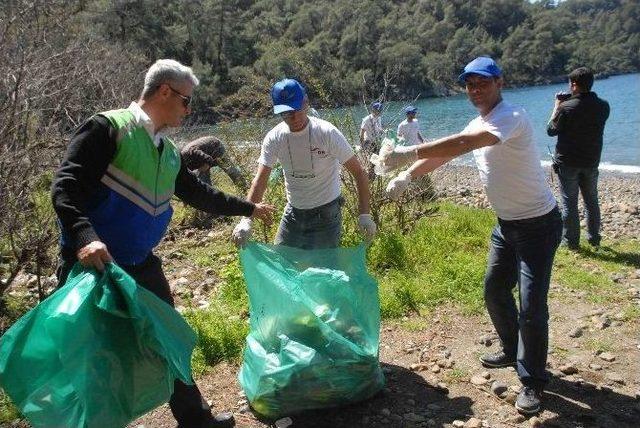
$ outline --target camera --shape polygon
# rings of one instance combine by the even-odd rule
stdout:
[[[568,92],[558,92],[556,95],[556,99],[560,101],[564,101],[568,99],[572,96],[572,94]]]

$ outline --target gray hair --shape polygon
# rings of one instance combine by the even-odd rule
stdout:
[[[200,80],[196,77],[191,68],[171,59],[160,59],[155,62],[148,70],[145,77],[144,87],[142,91],[141,98],[145,99],[152,95],[157,90],[159,86],[165,83],[181,84],[186,81],[190,81],[193,86],[197,86]]]

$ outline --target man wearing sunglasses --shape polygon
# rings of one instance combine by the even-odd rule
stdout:
[[[62,231],[60,262],[57,273],[60,287],[64,284],[73,265],[78,261],[83,265],[102,271],[106,262],[115,261],[141,285],[172,306],[174,301],[159,258],[152,251],[163,237],[172,215],[171,200],[174,195],[196,208],[213,214],[238,215],[269,220],[274,207],[229,196],[203,183],[188,170],[173,142],[164,134],[167,128],[179,126],[189,112],[192,92],[199,82],[191,69],[173,60],[159,60],[148,69],[140,98],[127,108],[99,113],[85,122],[73,135],[62,163],[55,176],[52,187],[52,198]],[[196,385],[187,385],[176,379],[169,405],[180,427],[230,427],[234,425],[232,413],[224,413],[214,417]]]
[[[532,125],[525,110],[502,100],[501,90],[503,85],[502,71],[492,58],[479,57],[467,64],[459,79],[464,84],[469,99],[479,113],[462,132],[427,143],[408,147],[398,147],[382,161],[389,169],[409,163],[413,164],[388,184],[387,193],[394,199],[400,196],[412,180],[463,154],[473,151],[480,176],[498,221],[491,235],[487,270],[484,279],[484,296],[487,309],[503,346],[498,352],[479,357],[485,367],[496,368],[514,366],[523,385],[515,404],[518,411],[525,414],[537,413],[540,409],[543,388],[548,381],[548,375],[545,369],[548,349],[548,311],[547,298],[554,256],[561,239],[562,224],[559,210],[541,167],[539,153],[533,138]],[[512,291],[518,285],[520,307],[518,311]]]
[[[342,133],[331,123],[307,114],[309,106],[305,88],[295,79],[284,79],[274,84],[271,93],[275,114],[279,114],[283,121],[273,128],[264,138],[258,163],[258,169],[249,191],[247,199],[255,203],[262,201],[270,173],[275,164],[279,162],[283,167],[287,203],[274,243],[306,249],[330,248],[339,247],[342,223],[341,208],[342,204],[340,173],[343,165],[355,179],[359,205],[358,227],[366,239],[372,239],[377,230],[369,211],[370,196],[366,174]],[[250,218],[243,218],[233,231],[233,241],[241,247],[250,238],[252,222]]]

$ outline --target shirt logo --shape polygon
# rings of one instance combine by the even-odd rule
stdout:
[[[314,153],[319,156],[325,156],[327,155],[326,151],[321,149],[322,148],[317,147],[313,147],[310,149],[312,153]]]

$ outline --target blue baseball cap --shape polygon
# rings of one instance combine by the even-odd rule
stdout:
[[[466,65],[462,74],[458,78],[459,81],[464,82],[469,75],[474,74],[480,75],[486,77],[498,77],[502,76],[502,72],[500,68],[497,64],[492,58],[488,57],[478,57],[470,62]]]
[[[418,110],[415,106],[407,106],[405,109],[405,113],[408,114],[416,114]]]
[[[302,109],[306,92],[303,86],[296,79],[284,79],[274,84],[271,91],[271,95],[274,106],[273,110],[275,115],[288,111],[298,111]]]
[[[371,107],[373,110],[380,111],[382,110],[382,103],[378,102],[373,102],[371,105]]]

